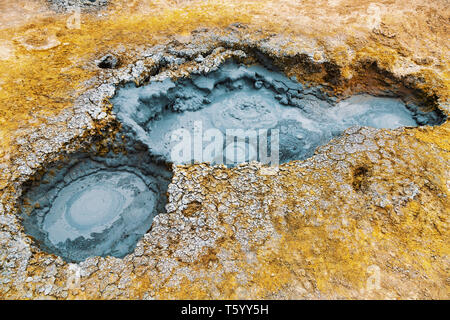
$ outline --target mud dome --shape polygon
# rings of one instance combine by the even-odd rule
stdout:
[[[23,200],[22,215],[25,231],[35,239],[43,250],[59,255],[68,261],[79,262],[91,256],[111,256],[122,257],[133,251],[138,240],[150,229],[154,216],[164,211],[166,200],[166,191],[171,178],[171,173],[165,166],[155,163],[146,152],[133,153],[130,146],[128,155],[110,154],[106,157],[91,157],[87,154],[77,154],[68,161],[55,164],[39,179],[40,183],[31,185]]]
[[[111,101],[118,119],[123,125],[123,131],[119,134],[127,137],[126,154],[110,154],[105,157],[93,157],[88,154],[76,154],[68,161],[55,164],[47,173],[29,186],[23,198],[22,215],[25,231],[34,238],[43,250],[56,254],[69,261],[79,262],[90,256],[108,256],[122,257],[133,251],[137,242],[150,228],[155,215],[164,211],[166,193],[171,177],[171,172],[165,168],[168,163],[191,163],[195,160],[229,164],[225,159],[230,149],[237,154],[245,154],[244,160],[261,160],[261,146],[248,137],[243,139],[243,144],[222,140],[219,149],[210,154],[201,153],[201,159],[195,158],[194,149],[181,161],[173,161],[172,150],[181,142],[173,138],[173,133],[180,129],[198,136],[204,141],[209,128],[225,134],[228,129],[263,130],[269,142],[265,154],[276,150],[272,140],[274,129],[279,133],[279,162],[301,160],[313,155],[315,149],[341,133],[347,128],[355,125],[382,128],[395,128],[403,126],[434,125],[441,123],[444,117],[437,111],[423,112],[414,103],[406,103],[400,98],[371,96],[366,94],[356,95],[340,102],[325,93],[322,87],[307,87],[279,73],[260,66],[248,67],[229,61],[219,69],[206,75],[175,81],[168,79],[139,87],[129,84],[120,89]],[[191,147],[194,139],[182,140],[180,145]]]
[[[335,98],[325,94],[322,86],[306,87],[294,79],[289,79],[281,73],[269,70],[261,66],[246,67],[231,61],[222,66],[219,70],[190,79],[174,82],[169,79],[140,87],[130,84],[121,89],[113,100],[114,110],[128,133],[148,146],[153,155],[165,161],[171,161],[177,164],[187,164],[195,162],[225,163],[233,165],[239,162],[255,160],[267,163],[265,158],[272,153],[273,132],[279,133],[279,162],[283,163],[293,160],[302,160],[312,156],[317,147],[326,143],[349,127],[357,125],[392,129],[404,126],[433,125],[440,124],[444,118],[438,111],[422,112],[416,104],[403,102],[400,98],[392,97],[394,93],[385,93],[391,97],[376,97],[365,94],[356,95],[337,103]],[[228,129],[256,130],[260,135],[257,140],[245,136],[230,140],[223,138],[222,150],[215,150],[212,155],[208,143],[212,140],[210,129],[219,130],[224,138]],[[194,145],[195,134],[199,134],[203,142],[200,157]],[[177,140],[177,135],[183,135],[189,138],[182,137]],[[190,145],[180,148],[180,143]],[[268,149],[260,150],[266,144]]]

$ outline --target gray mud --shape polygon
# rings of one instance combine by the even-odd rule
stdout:
[[[148,152],[133,152],[138,143],[129,148],[127,155],[109,153],[108,157],[93,157],[83,153],[71,156],[70,161],[56,163],[39,179],[40,183],[36,183],[29,187],[25,197],[28,205],[23,207],[21,215],[26,232],[37,240],[42,249],[56,254],[69,261],[79,262],[91,256],[108,256],[122,257],[133,251],[138,241],[150,228],[154,217],[159,213],[163,212],[166,201],[166,192],[172,176],[171,172],[162,164],[157,164],[149,157]]]
[[[266,155],[260,148],[267,141],[267,151],[269,155],[273,144],[270,133],[275,129],[279,137],[279,163],[295,160],[302,160],[312,156],[317,147],[326,143],[349,127],[356,126],[368,126],[378,128],[414,127],[420,125],[436,125],[442,123],[443,117],[438,111],[424,112],[414,103],[404,103],[400,98],[371,96],[366,94],[356,95],[339,102],[333,97],[327,95],[321,86],[308,87],[277,72],[271,71],[261,66],[246,67],[229,61],[218,70],[208,74],[174,82],[169,79],[140,87],[130,84],[121,89],[112,101],[117,116],[124,126],[125,132],[148,146],[151,153],[162,160],[179,164],[187,164],[198,162],[236,164],[236,160],[257,160],[263,162]],[[233,141],[227,139],[229,129],[255,130],[258,136],[256,140],[248,135],[237,136]],[[222,148],[211,148],[208,144],[213,140],[209,137],[214,134],[217,142],[217,129],[224,136]],[[202,152],[197,152],[194,139],[202,140]],[[196,138],[194,130],[199,131]]]

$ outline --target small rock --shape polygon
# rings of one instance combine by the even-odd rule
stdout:
[[[108,54],[101,58],[99,64],[98,62],[98,67],[104,69],[113,69],[119,66],[119,59],[115,56],[111,54]]]

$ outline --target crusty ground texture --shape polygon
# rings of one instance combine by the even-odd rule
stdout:
[[[81,12],[79,26],[73,12],[53,13],[47,1],[0,1],[0,297],[6,299],[146,298],[151,299],[183,298],[366,299],[449,299],[449,238],[448,225],[450,174],[449,159],[449,121],[437,127],[379,130],[355,127],[316,151],[316,155],[305,161],[296,161],[274,168],[252,163],[229,169],[202,164],[175,167],[166,214],[158,215],[149,231],[138,244],[134,252],[122,259],[93,257],[79,264],[68,264],[60,258],[41,251],[25,233],[16,214],[23,183],[64,151],[68,153],[95,142],[99,148],[107,145],[99,137],[110,137],[118,130],[108,101],[118,84],[130,81],[140,82],[160,76],[183,77],[194,71],[206,72],[232,56],[250,64],[262,53],[280,65],[285,73],[305,82],[325,84],[342,97],[359,92],[381,93],[387,88],[415,93],[421,99],[449,114],[449,1],[414,0],[358,1],[343,0],[271,1],[176,1],[162,0],[110,1],[109,6],[97,11]],[[99,69],[97,60],[109,53],[119,56],[120,64],[116,69]],[[200,53],[207,59],[197,65],[193,58]],[[173,64],[160,66],[161,56]]]

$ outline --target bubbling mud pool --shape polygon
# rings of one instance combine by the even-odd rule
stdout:
[[[443,117],[438,111],[424,112],[414,103],[406,103],[399,98],[391,97],[377,97],[366,94],[356,95],[336,103],[336,98],[326,94],[321,86],[306,87],[294,79],[289,79],[281,73],[269,70],[261,66],[246,67],[229,61],[217,71],[175,82],[168,79],[140,87],[129,85],[122,88],[113,100],[114,109],[126,132],[148,146],[152,154],[160,159],[178,164],[189,164],[195,162],[224,163],[228,165],[234,165],[240,162],[255,160],[266,162],[270,150],[279,150],[275,157],[282,163],[297,160],[302,160],[312,156],[318,146],[325,144],[348,128],[354,126],[365,126],[394,129],[398,127],[441,124]],[[273,141],[276,132],[277,138],[275,147]]]
[[[133,251],[139,239],[150,229],[153,219],[158,213],[163,212],[166,201],[166,191],[172,175],[164,164],[159,164],[152,159],[147,152],[136,152],[135,148],[138,144],[129,144],[127,155],[110,153],[107,157],[94,157],[84,153],[73,154],[69,161],[62,161],[53,165],[38,181],[30,186],[25,196],[21,214],[25,231],[35,239],[43,250],[56,254],[71,262],[78,262],[92,256],[110,256],[121,257]]]
[[[321,86],[307,87],[281,73],[258,66],[249,67],[229,61],[217,70],[205,75],[197,75],[175,82],[169,79],[138,87],[131,83],[120,88],[112,100],[113,110],[123,127],[120,134],[127,137],[126,155],[110,153],[107,157],[96,157],[80,153],[72,156],[70,160],[53,166],[38,182],[34,182],[25,192],[22,216],[25,231],[34,238],[43,250],[59,255],[69,261],[79,262],[91,256],[107,256],[123,257],[134,250],[137,242],[150,228],[155,215],[164,212],[165,196],[172,174],[164,164],[189,164],[195,162],[224,163],[230,166],[253,160],[274,164],[306,159],[312,155],[318,146],[325,144],[348,128],[356,125],[390,129],[423,125],[439,125],[445,118],[439,110],[424,112],[415,104],[393,96],[377,97],[365,94],[356,95],[338,102],[336,98],[326,94]]]

